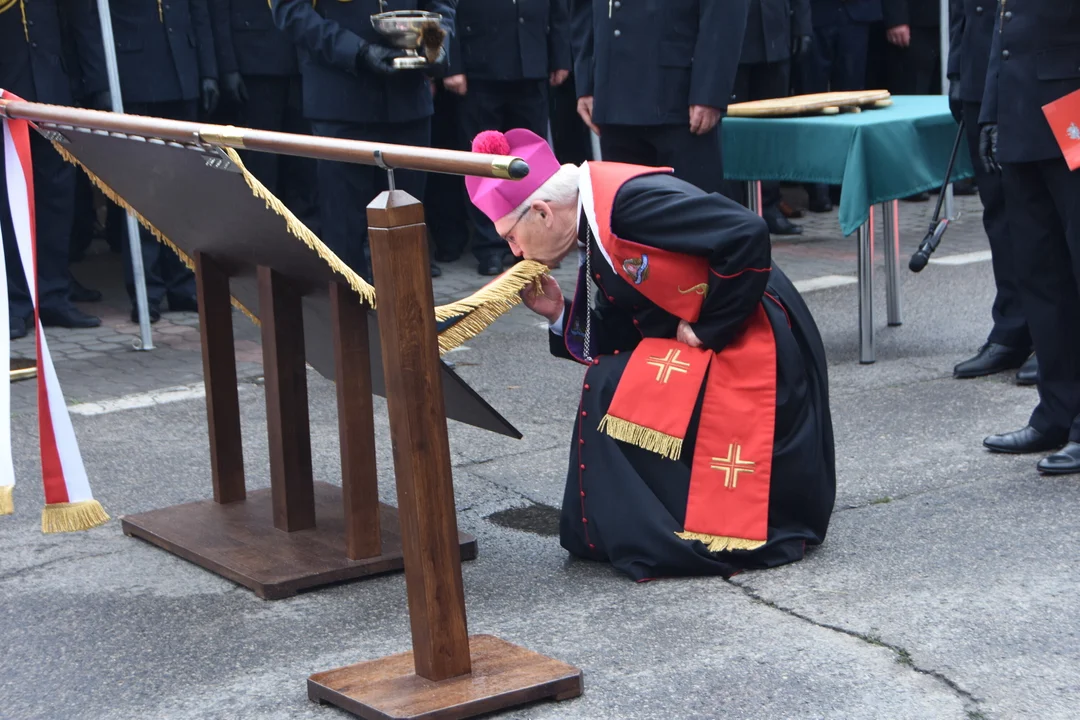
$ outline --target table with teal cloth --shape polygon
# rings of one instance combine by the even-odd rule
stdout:
[[[726,117],[722,122],[724,178],[752,182],[764,180],[842,185],[839,213],[840,229],[845,236],[858,233],[860,361],[874,362],[872,294],[873,231],[872,208],[883,204],[886,231],[885,248],[889,325],[900,325],[898,207],[896,200],[941,187],[959,128],[950,113],[946,96],[893,96],[891,106],[833,115],[764,118]],[[974,176],[966,141],[961,141],[950,180],[955,181]],[[751,193],[751,204],[759,211],[756,193]]]

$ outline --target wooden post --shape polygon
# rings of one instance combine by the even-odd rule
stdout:
[[[333,332],[336,388],[337,393],[346,545],[346,555],[351,561],[380,555],[382,547],[375,441],[375,436],[368,321],[368,311],[358,296],[345,285],[335,282],[330,285],[330,300]]]
[[[274,524],[276,528],[289,532],[315,527],[315,509],[312,467],[301,298],[278,272],[268,267],[259,266],[258,277],[264,360],[264,367]]]
[[[236,368],[228,274],[212,258],[198,251],[194,256],[205,386],[214,502],[223,504],[241,501],[246,497]]]

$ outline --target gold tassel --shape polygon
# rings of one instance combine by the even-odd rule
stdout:
[[[47,505],[42,512],[42,533],[70,532],[86,530],[105,523],[111,519],[97,500],[88,500],[75,503],[58,503]]]
[[[13,486],[9,485],[7,486],[0,486],[0,515],[9,515],[14,513],[13,494]]]
[[[696,540],[705,544],[710,552],[719,552],[735,550],[741,550],[748,551],[757,549],[765,545],[765,541],[761,541],[730,537],[712,535],[690,532],[677,532],[677,536],[685,540]]]
[[[539,284],[540,278],[549,272],[548,268],[539,262],[524,260],[516,264],[494,281],[464,299],[446,305],[435,307],[436,319],[439,323],[463,315],[457,322],[439,335],[440,354],[445,353],[471,339],[487,328],[499,317],[521,302],[520,292],[530,284]]]
[[[162,0],[157,0],[157,5],[159,17],[159,22],[164,23],[162,3]]]
[[[614,439],[634,445],[646,450],[657,453],[671,460],[677,460],[681,454],[683,441],[679,438],[606,414],[599,424],[598,431],[605,433]]]
[[[66,161],[82,170],[96,187],[111,201],[127,211],[160,242],[172,250],[188,268],[194,271],[194,262],[177,246],[173,243],[102,180],[92,172],[58,142],[53,141],[53,146],[62,157]],[[259,322],[252,312],[233,297],[230,303],[258,326]]]
[[[241,171],[245,180],[255,196],[263,200],[266,206],[285,219],[287,228],[290,233],[302,241],[313,250],[336,272],[344,277],[355,292],[373,309],[376,305],[374,288],[344,263],[324,244],[276,197],[253,175],[245,168],[237,152],[231,147],[222,148],[229,158]]]

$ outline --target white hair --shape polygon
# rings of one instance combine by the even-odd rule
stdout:
[[[536,200],[558,205],[576,204],[579,190],[580,167],[573,164],[563,164],[558,171],[512,211],[511,215],[516,217],[521,216]]]

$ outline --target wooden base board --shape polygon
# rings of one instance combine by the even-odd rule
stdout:
[[[409,652],[314,674],[308,679],[308,696],[313,701],[334,705],[366,720],[455,720],[498,711],[544,699],[564,700],[579,696],[583,691],[583,673],[577,668],[489,635],[474,635],[469,637],[472,668],[471,674],[436,682],[415,675],[413,655]]]
[[[340,487],[315,481],[316,528],[289,533],[274,528],[270,489],[249,492],[245,501],[222,505],[210,500],[163,508],[122,518],[122,530],[126,535],[138,537],[248,588],[264,599],[278,599],[292,596],[305,589],[403,569],[400,526],[396,508],[381,503],[382,554],[372,558],[351,561],[346,557],[343,506]],[[459,532],[462,560],[476,559],[477,554],[476,539]]]

